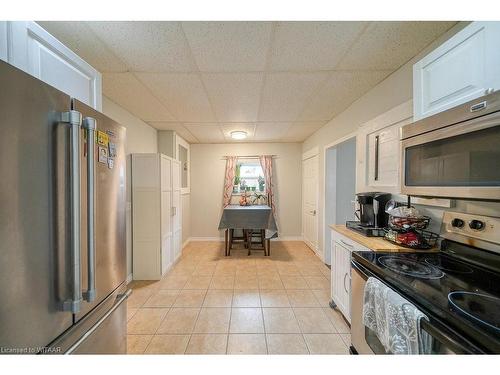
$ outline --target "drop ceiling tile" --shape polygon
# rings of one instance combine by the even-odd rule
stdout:
[[[376,70],[391,69],[395,70],[417,54],[426,46],[453,26],[456,22],[431,22],[417,21],[415,22],[371,22],[370,24],[339,65],[343,69],[372,69]]]
[[[277,122],[278,121],[294,121],[301,113],[309,97],[318,89],[320,85],[329,75],[325,72],[317,72],[313,73],[270,73],[266,75],[259,116],[259,121]]]
[[[159,131],[164,130],[172,130],[179,134],[183,138],[190,143],[200,143],[196,138],[182,123],[170,122],[149,122],[147,123]]]
[[[292,123],[285,136],[281,137],[283,142],[302,142],[305,140],[316,131],[326,124],[326,122],[306,122],[302,123]]]
[[[39,21],[38,23],[51,34],[90,64],[100,72],[123,72],[127,70],[127,66],[95,35],[85,22],[77,21]]]
[[[175,120],[171,114],[151,92],[131,73],[105,73],[103,76],[103,94],[107,96],[115,102],[130,112],[144,121],[171,121]]]
[[[305,22],[279,22],[276,28],[271,57],[271,70],[285,71],[290,70],[333,70],[348,49],[363,29],[369,23],[365,22],[340,21],[334,22]]]
[[[185,122],[214,122],[215,120],[210,104],[199,75],[195,73],[136,73],[138,79],[142,81],[175,117],[178,121]]]
[[[258,109],[263,80],[263,73],[203,73],[202,77],[217,118],[221,122],[251,122],[257,120]]]
[[[88,21],[88,25],[103,42],[133,71],[176,72],[186,72],[196,70],[181,26],[179,22],[123,21]]]
[[[253,140],[255,133],[255,124],[251,123],[223,123],[219,124],[222,131],[227,142],[228,141],[234,142],[238,140],[231,139],[231,131],[245,131],[247,134],[247,138],[238,142],[242,142],[249,141]]]
[[[330,120],[344,110],[351,104],[390,74],[392,71],[356,71],[352,72],[341,71],[337,72],[333,72],[330,77],[321,88],[310,100],[306,105],[299,119],[305,121],[317,121]]]
[[[183,22],[182,26],[199,69],[205,72],[225,72],[260,71],[264,70],[266,62],[266,56],[269,46],[272,26],[272,22]]]
[[[256,124],[256,127],[254,139],[255,141],[270,142],[280,142],[287,134],[287,132],[290,128],[292,123],[288,122],[261,122]]]
[[[188,123],[183,125],[198,139],[200,143],[223,143],[225,140],[223,133],[220,127],[217,123]]]

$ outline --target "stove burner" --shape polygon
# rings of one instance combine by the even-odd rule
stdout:
[[[448,294],[448,301],[453,308],[464,314],[469,318],[481,324],[495,332],[500,333],[500,298],[495,297],[483,294],[463,291],[456,291]]]
[[[438,279],[444,276],[444,273],[438,269],[429,265],[408,259],[403,258],[395,256],[383,256],[378,259],[379,263],[391,270],[397,273],[405,275],[419,278],[430,279]]]
[[[435,267],[443,271],[454,273],[466,274],[473,273],[473,269],[463,263],[453,260],[443,256],[433,257],[425,258],[425,262],[430,265]]]

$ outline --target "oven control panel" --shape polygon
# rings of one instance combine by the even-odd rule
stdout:
[[[474,238],[498,244],[500,244],[500,218],[494,217],[484,216],[465,213],[446,211],[448,212],[444,212],[441,233],[445,238],[447,233],[452,233],[461,235],[467,237]]]

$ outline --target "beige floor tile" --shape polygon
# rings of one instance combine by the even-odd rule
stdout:
[[[267,348],[266,339],[264,334],[229,334],[227,353],[230,354],[267,354]]]
[[[201,307],[203,303],[206,294],[206,290],[181,290],[174,303],[173,307]]]
[[[162,289],[171,289],[178,290],[182,289],[188,280],[189,280],[190,276],[183,275],[175,276],[168,274],[166,277],[159,281],[159,288]]]
[[[151,341],[146,349],[146,354],[184,354],[186,348],[189,341],[189,335],[155,335],[151,340]]]
[[[194,333],[227,333],[229,329],[229,324],[231,312],[231,308],[202,308],[199,315],[194,329]]]
[[[278,266],[278,271],[281,276],[299,276],[302,274],[298,271],[300,270],[294,265],[284,265],[282,266]]]
[[[128,321],[137,313],[138,309],[139,308],[129,308],[127,305],[127,321]]]
[[[195,325],[200,309],[201,308],[171,308],[163,321],[157,331],[157,334],[191,334]]]
[[[313,289],[312,291],[315,296],[321,307],[329,307],[329,304],[331,300],[331,291],[328,289],[321,289],[317,290]]]
[[[294,312],[302,333],[336,333],[336,331],[328,318],[321,308],[294,308]]]
[[[209,287],[211,289],[219,289],[232,290],[234,289],[234,285],[235,277],[232,275],[225,275],[221,276],[214,276],[211,281],[211,283]]]
[[[289,299],[285,290],[260,290],[260,292],[262,307],[290,307]]]
[[[279,274],[278,274],[270,276],[266,275],[259,275],[258,278],[259,283],[259,287],[261,290],[280,289],[284,289],[284,286],[280,277]]]
[[[338,310],[334,309],[332,309],[328,307],[329,308],[322,308],[325,313],[327,317],[328,317],[338,333],[346,334],[350,334],[350,328],[345,321],[345,320],[342,315]]]
[[[142,306],[149,298],[153,293],[155,291],[152,289],[133,289],[133,292],[127,300],[127,306],[131,308],[138,308]]]
[[[210,289],[207,293],[204,300],[203,307],[231,307],[232,304],[233,292],[232,290],[222,290]]]
[[[351,335],[349,334],[340,334],[340,335],[342,339],[348,348],[351,344]]]
[[[249,289],[259,289],[259,287],[258,280],[256,275],[240,275],[236,274],[234,286],[234,289],[238,289],[242,290]]]
[[[267,342],[269,354],[309,354],[307,347],[302,334],[267,334]]]
[[[304,266],[306,267],[302,267],[299,269],[302,276],[324,276],[319,267],[315,266]]]
[[[281,279],[286,290],[287,289],[307,289],[309,288],[304,277],[300,276],[281,276]]]
[[[142,308],[134,315],[127,324],[127,334],[154,334],[160,325],[163,319],[167,313],[169,309],[161,308]]]
[[[212,276],[214,273],[216,268],[216,264],[208,264],[204,263],[206,264],[201,264],[197,266],[193,273],[193,275],[200,276]]]
[[[289,300],[292,307],[320,307],[318,302],[312,291],[305,289],[301,289],[297,290],[287,290]]]
[[[154,335],[127,335],[127,354],[143,354],[145,351],[153,336]]]
[[[183,290],[184,289],[208,289],[211,282],[212,277],[210,276],[192,276],[187,282],[184,286]]]
[[[149,298],[143,306],[146,307],[171,307],[175,301],[179,293],[179,290],[158,290]]]
[[[261,307],[260,295],[258,290],[250,290],[234,290],[233,300],[232,303],[232,307]]]
[[[310,289],[325,289],[330,290],[331,286],[328,280],[323,276],[306,276],[304,277]]]
[[[311,354],[348,354],[348,348],[344,342],[339,334],[304,334],[304,338]]]
[[[264,326],[263,321],[262,312],[261,308],[233,308],[231,313],[230,328],[229,333],[264,333]]]
[[[193,334],[190,339],[189,343],[186,350],[186,354],[226,354],[227,334]]]
[[[265,330],[266,333],[299,333],[301,332],[293,311],[291,308],[262,308],[263,311]]]

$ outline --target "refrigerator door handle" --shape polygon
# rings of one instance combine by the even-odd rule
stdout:
[[[80,195],[80,131],[82,120],[82,116],[80,112],[72,110],[61,114],[61,122],[69,124],[70,144],[70,211],[71,223],[70,227],[71,239],[71,252],[72,278],[72,286],[73,288],[70,299],[63,302],[63,310],[75,313],[79,312],[82,299],[80,265],[80,206],[81,202]]]
[[[105,322],[113,313],[132,293],[132,289],[128,289],[126,292],[117,296],[117,300],[111,309],[97,321],[95,325],[90,328],[84,335],[67,350],[64,354],[66,355],[73,354],[78,347],[85,341]]]
[[[95,158],[94,143],[96,127],[96,120],[91,117],[85,117],[83,120],[82,127],[84,128],[86,136],[87,160],[87,232],[88,256],[87,261],[88,283],[87,290],[83,292],[83,298],[90,303],[94,301],[96,297],[95,268],[95,185]]]

